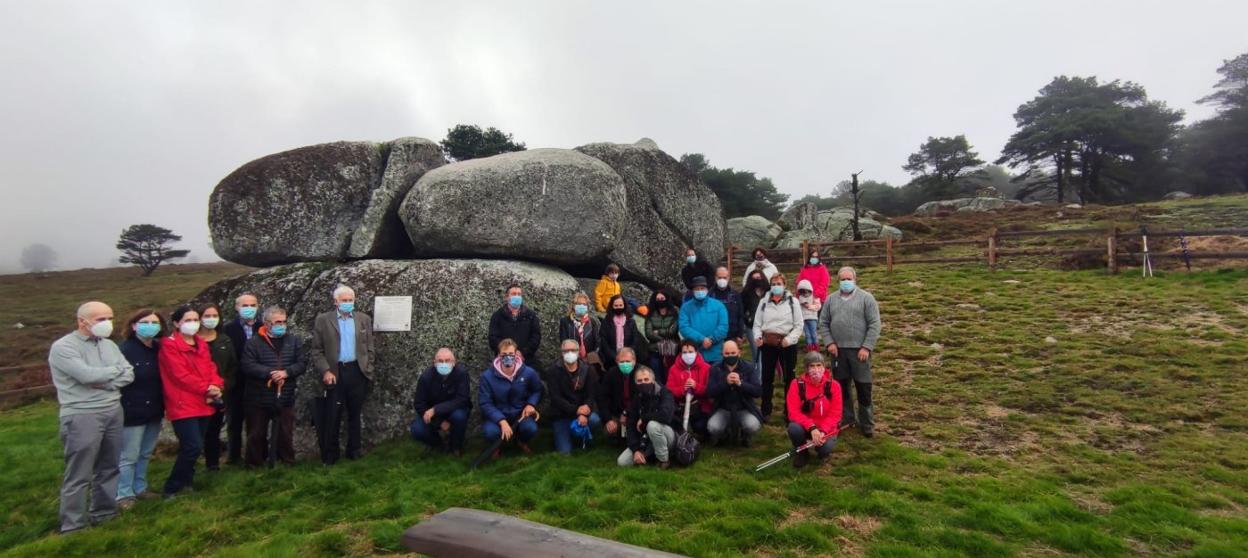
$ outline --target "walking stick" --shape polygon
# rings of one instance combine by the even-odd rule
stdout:
[[[755,473],[759,472],[771,466],[781,462],[799,453],[815,446],[814,440],[813,440],[767,461],[757,466],[754,470]]]
[[[271,467],[276,465],[276,456],[278,449],[278,437],[280,430],[279,424],[280,418],[280,400],[282,391],[283,381],[278,381],[274,405],[274,413],[269,426],[269,449],[267,459],[267,464]],[[271,387],[274,380],[270,380],[266,387]]]
[[[500,437],[492,443],[470,463],[469,468],[476,469],[488,459],[494,451],[498,449],[504,441],[500,434]],[[510,421],[507,422],[512,426],[513,432],[521,423],[533,417],[525,415],[513,423]]]

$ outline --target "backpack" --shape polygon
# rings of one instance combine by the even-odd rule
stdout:
[[[689,466],[695,462],[700,453],[700,443],[689,430],[689,420],[690,408],[692,404],[691,399],[691,395],[687,393],[685,403],[683,425],[683,430],[677,437],[672,455],[673,460],[678,464],[684,466]]]
[[[807,397],[803,379],[797,380],[799,389],[799,395],[801,398],[801,408],[803,413],[810,413],[813,409],[814,400]],[[829,378],[824,383],[824,397],[831,405],[831,384],[833,380]]]

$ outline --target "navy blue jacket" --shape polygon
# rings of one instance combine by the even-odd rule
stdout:
[[[163,392],[158,360],[159,340],[153,340],[153,346],[149,348],[133,336],[124,341],[121,347],[122,354],[134,368],[134,382],[121,388],[121,404],[124,415],[124,426],[137,426],[160,420],[164,414]]]
[[[761,421],[762,415],[757,405],[757,401],[762,395],[761,376],[750,361],[740,359],[737,366],[737,371],[741,377],[741,386],[728,386],[727,379],[729,372],[727,367],[722,361],[712,366],[709,374],[707,394],[712,399],[715,409],[725,409],[730,411],[747,410]]]
[[[488,336],[488,354],[497,355],[499,343],[504,339],[511,339],[516,342],[518,349],[526,363],[533,364],[538,363],[536,355],[541,343],[541,329],[539,315],[527,306],[522,306],[520,312],[513,317],[508,305],[504,304],[493,313],[490,320]]]
[[[470,410],[472,406],[470,391],[470,381],[467,369],[458,362],[446,376],[439,375],[433,366],[428,367],[418,378],[414,400],[414,408],[418,417],[422,417],[428,409],[434,408],[434,421],[447,418],[453,412],[459,409]]]
[[[729,322],[728,339],[735,339],[745,336],[745,328],[743,316],[743,303],[740,294],[730,287],[722,290],[714,285],[709,291],[710,296],[718,300],[726,306],[728,312]]]
[[[512,381],[508,381],[493,365],[483,373],[478,388],[478,405],[485,421],[496,423],[500,421],[517,419],[526,404],[536,407],[543,397],[545,389],[538,373],[527,365],[523,365],[516,373]]]

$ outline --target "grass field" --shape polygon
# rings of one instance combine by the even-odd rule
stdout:
[[[473,473],[463,462],[426,454],[406,440],[378,446],[364,460],[326,469],[311,462],[272,471],[199,472],[195,494],[169,502],[145,502],[108,525],[68,537],[55,536],[60,463],[55,403],[39,403],[0,413],[0,549],[8,556],[336,556],[399,552],[399,534],[406,527],[452,505],[483,508],[613,539],[695,556],[1162,556],[1248,556],[1248,306],[1248,270],[1167,273],[1147,281],[1134,275],[1007,268],[994,272],[978,269],[899,268],[896,273],[870,272],[860,282],[880,299],[886,328],[876,359],[878,434],[873,440],[848,432],[828,466],[796,472],[786,464],[755,475],[748,469],[785,449],[781,426],[769,423],[753,449],[712,449],[690,470],[624,470],[614,467],[615,448],[602,446],[569,458],[551,453],[549,432],[544,429],[532,457],[513,456]],[[44,279],[0,282],[9,307],[1,317],[7,323],[19,311],[45,316],[50,327],[68,329],[73,305],[88,292],[105,292],[129,304],[170,304],[236,268],[171,270],[145,283],[126,275],[50,274]],[[31,341],[4,330],[3,348],[41,356],[47,344],[21,347]],[[152,465],[151,481],[163,482],[171,462],[164,456]]]

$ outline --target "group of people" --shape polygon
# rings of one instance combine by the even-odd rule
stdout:
[[[776,377],[782,380],[784,421],[794,447],[808,446],[821,458],[829,455],[841,430],[855,425],[868,437],[873,435],[870,361],[880,330],[879,310],[873,295],[857,287],[853,268],[839,269],[837,294],[828,295],[829,273],[815,252],[797,277],[798,293],[788,291],[787,280],[759,247],[738,291],[732,288],[727,267],[715,268],[690,249],[681,276],[686,288],[683,297],[666,288],[656,289],[645,303],[623,296],[617,265],[608,266],[593,295],[575,293],[558,325],[560,359],[544,368],[537,359],[542,340],[540,315],[525,303],[523,285],[508,285],[503,303],[490,317],[487,344],[494,359],[478,380],[474,402],[469,371],[449,347],[441,347],[416,382],[410,435],[434,449],[462,456],[471,411],[479,409],[482,435],[497,457],[506,441],[528,454],[541,423],[550,423],[556,451],[566,454],[600,436],[620,445],[619,466],[654,464],[666,469],[687,412],[689,431],[714,445],[732,442],[747,446],[772,415]],[[161,491],[167,499],[192,488],[196,463],[202,454],[210,471],[220,467],[222,430],[227,429],[226,462],[258,466],[294,462],[295,383],[307,372],[313,375],[329,415],[318,417],[321,460],[327,467],[340,459],[340,423],[347,421],[346,458],[361,457],[362,411],[374,380],[375,356],[371,318],[355,309],[355,292],[343,285],[332,292],[333,308],[316,316],[308,343],[289,332],[285,308],[261,307],[255,294],[245,293],[235,299],[235,319],[222,324],[222,310],[214,304],[178,307],[167,318],[152,309],[139,310],[126,322],[121,347],[112,341],[113,310],[97,301],[78,308],[78,328],[52,345],[49,360],[59,399],[66,468],[61,493],[61,532],[71,532],[105,520],[141,499],[157,497],[147,486],[147,468],[164,418],[169,419],[179,443],[176,462]],[[798,348],[805,337],[805,374],[796,378]],[[809,452],[799,452],[793,464],[806,465]],[[751,347],[752,360],[741,358],[745,346]]]

